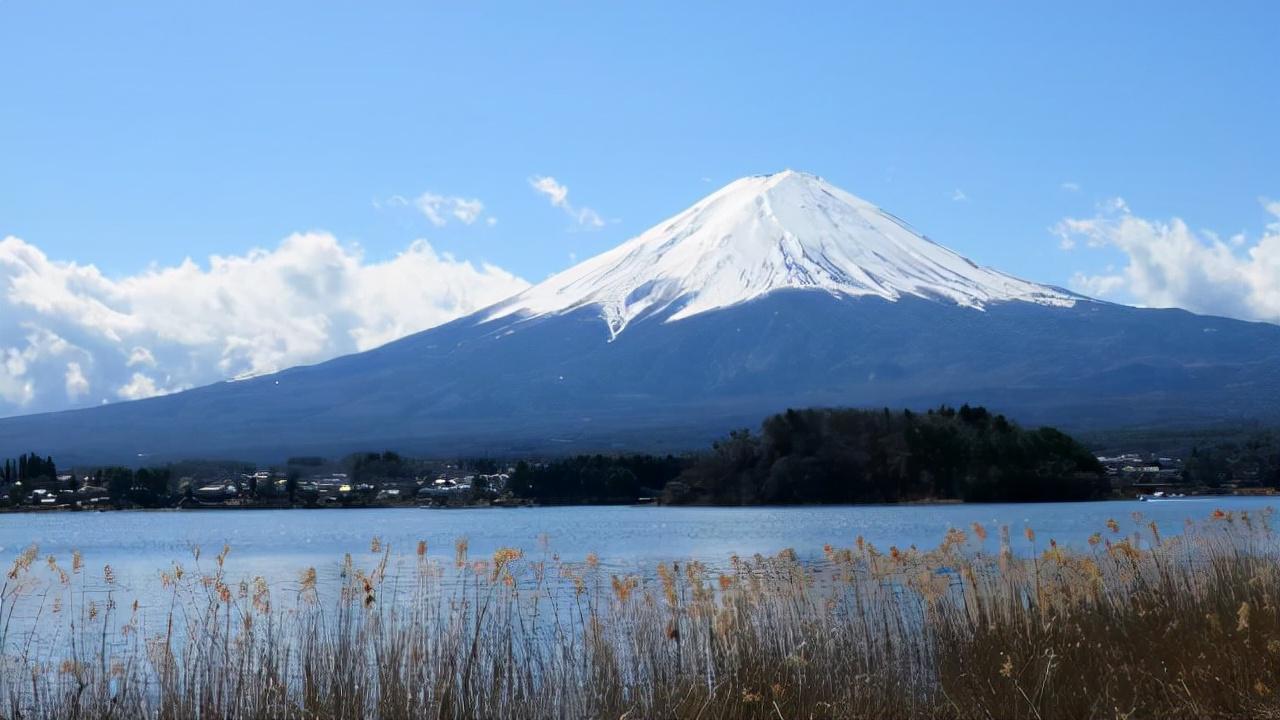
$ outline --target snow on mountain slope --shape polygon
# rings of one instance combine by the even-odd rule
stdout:
[[[1029,282],[978,265],[917,233],[901,220],[813,175],[789,170],[769,175],[747,177],[731,183],[680,214],[609,251],[581,263],[493,307],[487,318],[552,314],[597,305],[614,338],[638,317],[670,308],[669,322],[742,303],[783,288],[812,289],[852,297],[874,295],[893,301],[909,294],[978,309],[996,301],[1022,301],[1054,306],[1071,306],[1081,298],[1059,289]]]

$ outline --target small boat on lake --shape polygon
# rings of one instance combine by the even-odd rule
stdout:
[[[1167,493],[1163,491],[1156,491],[1150,494],[1140,494],[1137,499],[1144,502],[1189,499],[1189,496],[1181,493]]]

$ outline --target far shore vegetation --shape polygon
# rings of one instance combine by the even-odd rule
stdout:
[[[156,572],[144,600],[110,568],[76,552],[56,558],[33,546],[19,552],[0,585],[0,636],[0,716],[32,719],[296,718],[300,720],[551,718],[1018,720],[1280,718],[1280,560],[1269,511],[1253,514],[1218,511],[1201,523],[1164,529],[1138,515],[1110,519],[1082,546],[1068,549],[1026,527],[952,527],[934,550],[876,546],[852,536],[804,554],[725,558],[713,564],[672,560],[625,571],[581,548],[571,561],[548,548],[504,548],[481,558],[469,554],[465,537],[449,548],[391,548],[378,540],[330,569],[302,568],[293,581],[233,576],[223,563],[234,548],[192,552]]]
[[[758,430],[738,429],[705,450],[681,455],[591,454],[557,457],[430,459],[408,457],[393,451],[358,453],[342,458],[296,457],[267,468],[236,461],[182,461],[158,467],[60,467],[54,458],[31,452],[4,461],[0,477],[0,508],[17,510],[152,508],[237,508],[435,506],[449,507],[654,503],[682,505],[733,505],[926,502],[931,501],[1002,502],[1089,500],[1131,496],[1146,492],[1270,494],[1280,483],[1280,433],[1260,428],[1202,443],[1204,437],[1190,432],[1193,443],[1169,458],[1155,453],[1126,453],[1102,459],[1077,439],[1051,427],[1025,428],[985,408],[965,405],[922,412],[844,409],[789,410],[766,418]],[[1166,435],[1159,440],[1165,450],[1175,441]]]

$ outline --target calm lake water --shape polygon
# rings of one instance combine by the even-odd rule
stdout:
[[[571,562],[596,552],[605,568],[620,572],[666,560],[699,559],[715,566],[732,555],[771,554],[790,547],[802,557],[820,558],[824,544],[849,547],[859,535],[881,547],[936,547],[947,529],[983,522],[995,535],[999,526],[1010,526],[1016,551],[1031,550],[1021,534],[1026,526],[1034,529],[1042,549],[1050,538],[1069,546],[1083,546],[1091,533],[1104,530],[1108,518],[1120,522],[1124,532],[1133,533],[1154,519],[1166,535],[1180,532],[1186,520],[1205,520],[1214,509],[1260,511],[1276,503],[1273,499],[1222,497],[1141,503],[1134,501],[1084,503],[732,508],[603,507],[443,510],[409,509],[355,509],[0,514],[0,556],[7,562],[28,545],[37,544],[42,558],[51,554],[65,562],[74,548],[80,550],[91,570],[109,564],[125,584],[140,590],[175,561],[192,566],[191,547],[201,546],[206,565],[225,544],[232,548],[225,567],[230,578],[262,576],[273,582],[296,578],[301,571],[314,566],[322,577],[335,575],[345,553],[367,559],[374,535],[395,552],[411,556],[419,540],[427,540],[431,557],[451,562],[456,538],[467,537],[472,557],[487,557],[500,547],[517,547],[534,554],[546,548]]]

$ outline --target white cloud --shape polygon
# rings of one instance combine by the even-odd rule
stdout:
[[[1124,198],[1118,196],[1103,200],[1099,205],[1100,212],[1125,213],[1130,213],[1130,208]]]
[[[530,180],[531,186],[537,191],[547,196],[553,206],[562,208],[567,207],[567,202],[568,188],[556,181],[554,177],[546,176],[536,176]]]
[[[483,203],[478,199],[469,199],[456,196],[444,196],[429,192],[425,192],[415,199],[414,204],[421,213],[436,227],[443,227],[448,224],[450,216],[467,225],[473,224],[482,216],[484,209]],[[393,196],[389,204],[398,205],[401,203],[393,202],[400,196]]]
[[[82,370],[80,363],[72,361],[67,363],[64,377],[65,391],[68,399],[72,401],[76,401],[89,392],[90,385]]]
[[[57,374],[66,358],[71,357],[88,359],[87,355],[50,330],[27,323],[17,322],[18,318],[5,307],[0,299],[0,329],[12,329],[0,336],[8,335],[12,340],[0,340],[0,414],[9,406],[22,408],[28,406],[37,399],[37,385],[35,375],[47,372],[50,378],[50,387],[56,387]],[[0,257],[4,246],[0,241]],[[3,346],[8,342],[14,342],[8,347]],[[65,398],[59,398],[58,402],[65,402]]]
[[[963,202],[968,200],[967,195],[960,189],[958,188],[953,191],[951,195],[951,199],[956,202]]]
[[[580,227],[595,229],[603,227],[605,223],[601,216],[594,210],[588,207],[576,207],[568,201],[569,189],[551,176],[535,176],[528,181],[534,190],[547,197],[552,206],[562,209]]]
[[[441,212],[445,201],[443,197],[427,193],[418,197],[415,203],[418,208],[422,213],[431,223],[437,227],[442,227],[446,225],[447,221]]]
[[[1112,295],[1124,289],[1127,280],[1125,276],[1114,274],[1088,275],[1078,272],[1073,275],[1070,284],[1075,290],[1089,296],[1100,298]]]
[[[155,358],[149,350],[143,347],[134,347],[130,353],[126,365],[128,367],[140,366],[155,367],[156,365]]]
[[[21,406],[29,403],[34,396],[34,382],[27,377],[27,360],[26,351],[16,348],[5,348],[0,356],[3,361],[0,365],[0,400],[13,405]]]
[[[483,219],[486,225],[493,226],[498,221],[491,216],[485,216],[485,204],[480,199],[438,194],[428,191],[411,200],[400,194],[391,195],[384,201],[375,198],[372,203],[373,209],[414,207],[435,227],[446,227],[453,219],[466,225],[472,225]]]
[[[186,389],[186,386],[167,388],[159,386],[154,379],[140,372],[134,372],[128,383],[119,387],[116,391],[117,396],[125,400],[137,400],[160,396]]]
[[[606,224],[599,214],[593,209],[584,207],[577,209],[576,214],[573,215],[580,226],[595,228],[603,227]]]
[[[253,250],[243,255],[211,257],[205,265],[188,260],[171,267],[154,267],[126,278],[108,278],[94,266],[51,260],[36,246],[12,236],[0,240],[0,415],[61,409],[75,403],[147,396],[239,376],[265,373],[367,349],[482,308],[528,286],[526,282],[499,267],[457,260],[419,240],[391,260],[367,262],[358,249],[341,245],[331,234],[309,233],[289,236],[273,250]]]
[[[1118,270],[1096,275],[1077,273],[1071,284],[1080,291],[1100,297],[1119,295],[1143,305],[1154,307],[1180,307],[1196,312],[1280,323],[1280,222],[1269,222],[1261,236],[1252,243],[1241,233],[1224,240],[1212,232],[1193,230],[1178,217],[1168,221],[1150,220],[1134,216],[1126,203],[1118,198],[1105,203],[1094,217],[1083,219],[1064,218],[1054,229],[1064,245],[1083,239],[1090,248],[1108,247],[1118,249],[1126,258],[1126,264]],[[1262,201],[1267,211],[1280,221],[1280,204]]]
[[[476,199],[469,199],[455,198],[453,204],[453,214],[455,218],[468,225],[473,224],[480,217],[484,210],[484,206],[482,202]]]
[[[1081,186],[1078,183],[1070,181],[1065,181],[1060,184],[1060,189],[1069,192],[1078,192],[1081,190]]]
[[[1265,198],[1259,198],[1267,212],[1273,215],[1276,219],[1267,224],[1267,228],[1271,233],[1280,234],[1280,201],[1272,200]]]

